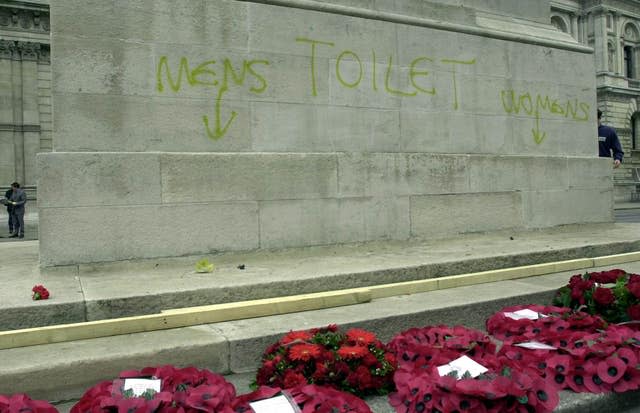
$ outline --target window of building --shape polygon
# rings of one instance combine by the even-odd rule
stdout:
[[[631,46],[625,46],[624,49],[625,77],[629,78],[634,78],[633,57],[633,50]]]
[[[556,27],[558,29],[563,32],[568,33],[568,26],[564,19],[561,17],[557,15],[551,17],[551,21],[552,25]]]
[[[640,149],[640,112],[635,112],[631,118],[631,139],[632,149],[636,150]]]

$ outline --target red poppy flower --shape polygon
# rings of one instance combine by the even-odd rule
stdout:
[[[611,270],[591,273],[589,274],[591,279],[598,283],[604,284],[611,283],[615,283],[618,279],[618,278],[622,277],[626,275],[625,271],[621,269],[613,269]]]
[[[603,306],[607,306],[615,302],[615,297],[611,289],[601,287],[597,287],[593,294],[593,298],[595,302]]]
[[[539,379],[534,381],[534,382],[530,389],[531,397],[531,404],[535,406],[543,406],[543,409],[536,409],[536,411],[543,411],[552,412],[559,403],[559,398],[558,391],[550,382],[540,379]]]
[[[616,354],[627,366],[634,367],[636,366],[638,362],[638,358],[635,353],[634,351],[629,348],[625,347],[618,349],[616,353]]]
[[[319,356],[322,350],[320,346],[315,344],[296,344],[289,349],[289,359],[296,361],[308,361]]]
[[[584,383],[589,392],[594,393],[601,393],[606,391],[611,388],[609,384],[603,381],[598,372],[597,365],[590,361],[584,362],[585,378]]]
[[[629,283],[627,286],[627,287],[629,291],[634,297],[639,298],[640,298],[640,282],[635,282],[633,283]]]
[[[568,387],[572,389],[575,393],[587,392],[589,391],[585,385],[586,378],[583,371],[572,371],[567,377],[566,383]]]
[[[49,298],[50,294],[48,290],[42,285],[35,285],[32,289],[33,294],[32,295],[32,299],[35,300],[44,300]]]
[[[285,372],[283,382],[284,388],[292,388],[300,385],[307,384],[307,380],[305,376],[292,370],[290,370]]]
[[[627,368],[627,364],[618,357],[610,357],[605,360],[599,362],[597,366],[597,372],[599,377],[606,383],[612,384],[619,380],[623,375]]]
[[[292,343],[305,342],[309,342],[313,337],[313,335],[306,331],[291,331],[282,338],[280,342],[284,345]]]
[[[58,411],[55,407],[48,402],[41,400],[34,400],[25,394],[16,394],[9,396],[0,395],[0,412],[7,413],[19,412],[42,413],[57,413]]]
[[[346,335],[348,340],[352,341],[360,345],[367,345],[372,343],[377,340],[375,334],[365,330],[354,328],[347,331]]]
[[[635,304],[637,305],[632,305],[628,307],[627,312],[631,320],[640,320],[640,304]],[[640,282],[638,285],[640,286]]]
[[[367,354],[368,350],[362,346],[357,345],[355,346],[343,346],[339,348],[337,352],[340,357],[346,360],[353,359],[359,359],[363,357]]]
[[[199,386],[190,390],[185,401],[185,405],[201,411],[214,411],[212,412],[222,411],[232,403],[235,398],[235,391],[232,393],[220,392],[216,386]]]
[[[616,382],[613,386],[613,390],[620,393],[631,390],[637,390],[640,386],[640,369],[636,368],[627,368],[621,379]]]

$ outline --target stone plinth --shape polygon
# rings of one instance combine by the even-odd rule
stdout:
[[[611,221],[613,194],[609,162],[596,158],[594,65],[592,51],[544,23],[544,6],[529,7],[519,18],[498,16],[494,7],[511,14],[508,6],[484,0],[475,10],[467,1],[408,1],[398,5],[362,6],[359,1],[303,2],[292,0],[254,1],[136,1],[71,0],[52,4],[54,139],[54,153],[38,156],[41,264],[49,265],[207,253],[213,251],[243,250],[420,237],[437,237],[472,231],[537,228],[564,224]]]

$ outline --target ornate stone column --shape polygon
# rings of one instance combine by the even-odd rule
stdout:
[[[41,131],[40,116],[42,91],[39,89],[41,65],[48,71],[49,57],[49,11],[47,5],[25,1],[13,1],[9,4],[0,4],[0,187],[4,187],[13,181],[17,181],[26,186],[32,187],[36,185],[36,174],[35,161],[36,155],[41,149]]]
[[[606,71],[608,71],[608,51],[607,32],[606,21],[607,9],[601,9],[594,14],[594,26],[595,34],[594,32],[595,42],[595,63],[596,73]]]

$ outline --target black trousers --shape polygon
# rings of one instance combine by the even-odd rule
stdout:
[[[24,210],[20,211],[14,211],[11,215],[13,218],[13,234],[24,235]]]

